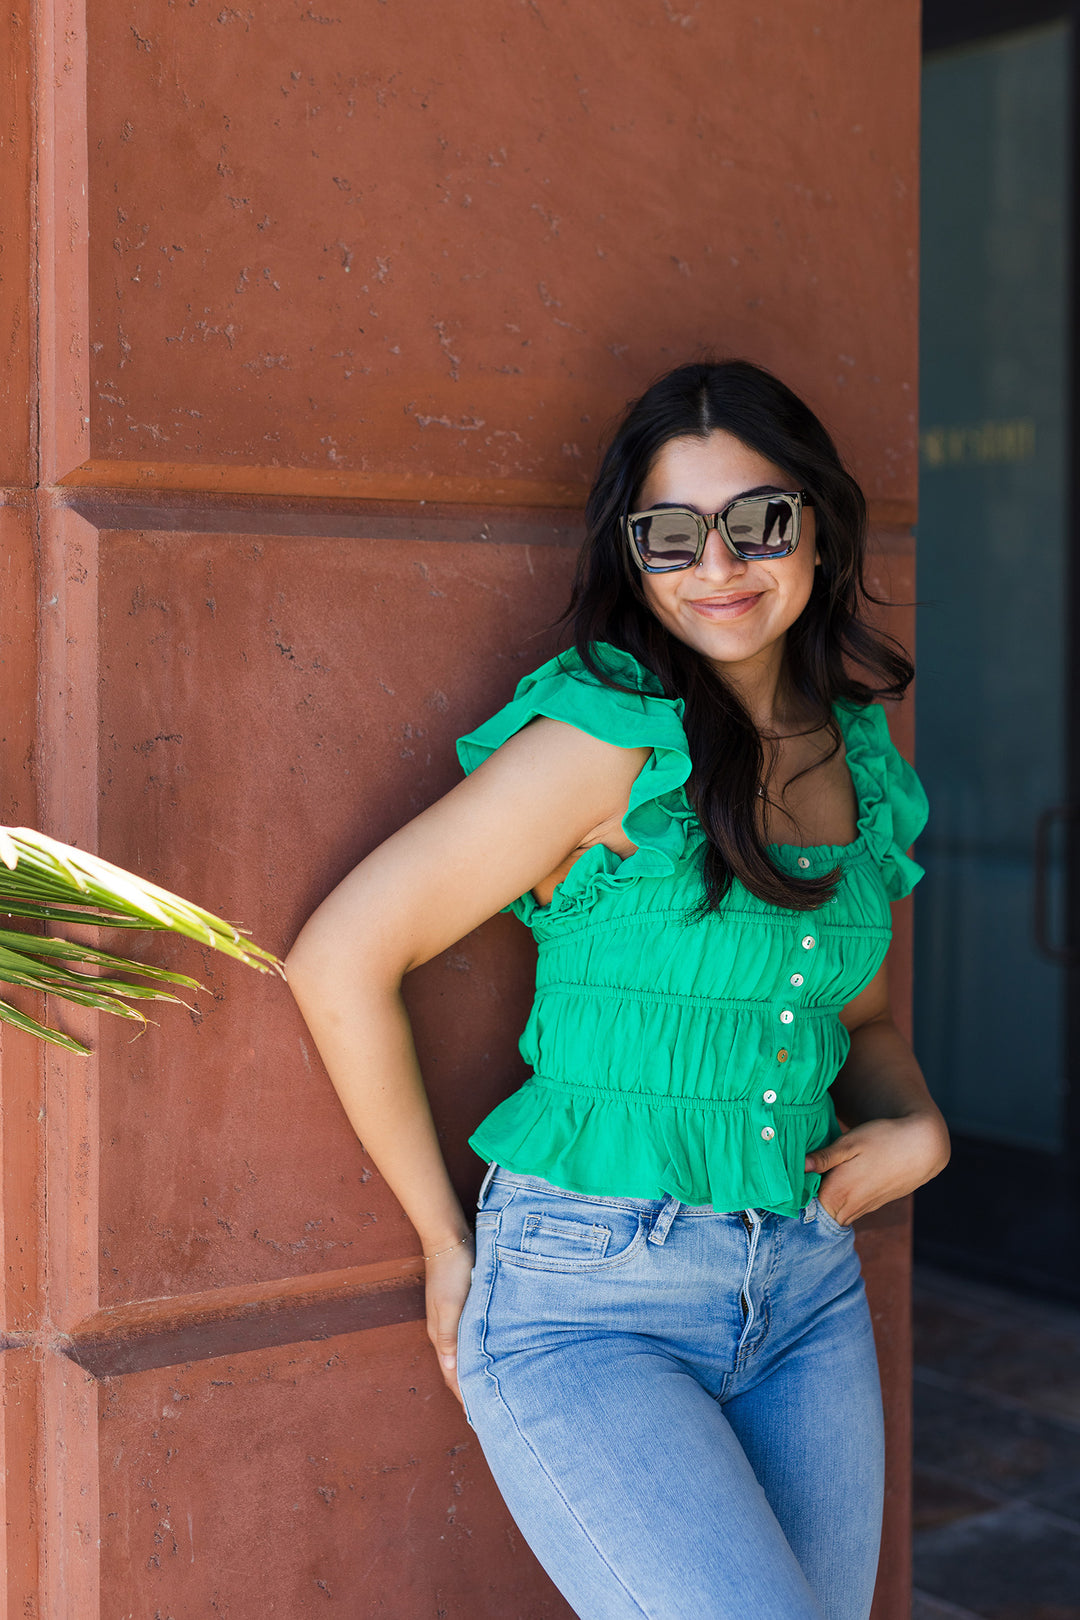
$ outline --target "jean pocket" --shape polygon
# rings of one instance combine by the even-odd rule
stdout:
[[[571,1274],[600,1271],[627,1262],[645,1240],[646,1230],[640,1215],[631,1210],[573,1202],[554,1211],[545,1203],[539,1204],[530,1199],[512,1210],[504,1210],[497,1251],[499,1262],[528,1269]]]
[[[853,1227],[839,1222],[829,1213],[821,1203],[819,1198],[815,1198],[815,1218],[826,1231],[834,1235],[840,1235],[844,1236],[853,1234]]]
[[[589,1260],[601,1260],[605,1258],[612,1236],[610,1225],[571,1219],[565,1219],[533,1211],[525,1217],[521,1234],[521,1249],[523,1253],[537,1254],[549,1259]]]

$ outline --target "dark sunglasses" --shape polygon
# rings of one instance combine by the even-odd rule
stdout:
[[[701,515],[689,509],[667,506],[629,515],[623,520],[633,559],[641,570],[654,573],[682,570],[695,566],[701,559],[710,530],[716,528],[730,553],[745,561],[786,557],[796,549],[800,534],[802,508],[815,504],[806,490],[736,497],[717,513]]]

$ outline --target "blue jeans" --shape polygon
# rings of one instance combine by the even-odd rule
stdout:
[[[582,1620],[867,1620],[875,1582],[883,1495],[882,1411],[872,1329],[851,1229],[840,1226],[814,1201],[796,1219],[750,1210],[726,1214],[665,1200],[584,1197],[499,1168],[489,1173],[478,1208],[476,1269],[459,1331],[459,1379],[468,1414],[497,1483],[527,1542]]]

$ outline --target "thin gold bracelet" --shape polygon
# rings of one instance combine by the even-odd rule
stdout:
[[[421,1255],[424,1261],[429,1261],[452,1252],[468,1243],[472,1235],[471,1233],[466,1233],[459,1241],[447,1248],[428,1254]]]

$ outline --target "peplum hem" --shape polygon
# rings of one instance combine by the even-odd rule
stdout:
[[[764,1107],[711,1100],[684,1099],[579,1087],[534,1076],[489,1114],[469,1141],[480,1156],[518,1174],[536,1175],[580,1195],[646,1198],[676,1197],[687,1205],[710,1205],[719,1212],[752,1207],[794,1217],[816,1194],[821,1177],[804,1170],[805,1154],[835,1139],[840,1133],[830,1096],[810,1104]],[[760,1134],[766,1124],[776,1131],[768,1142]]]

